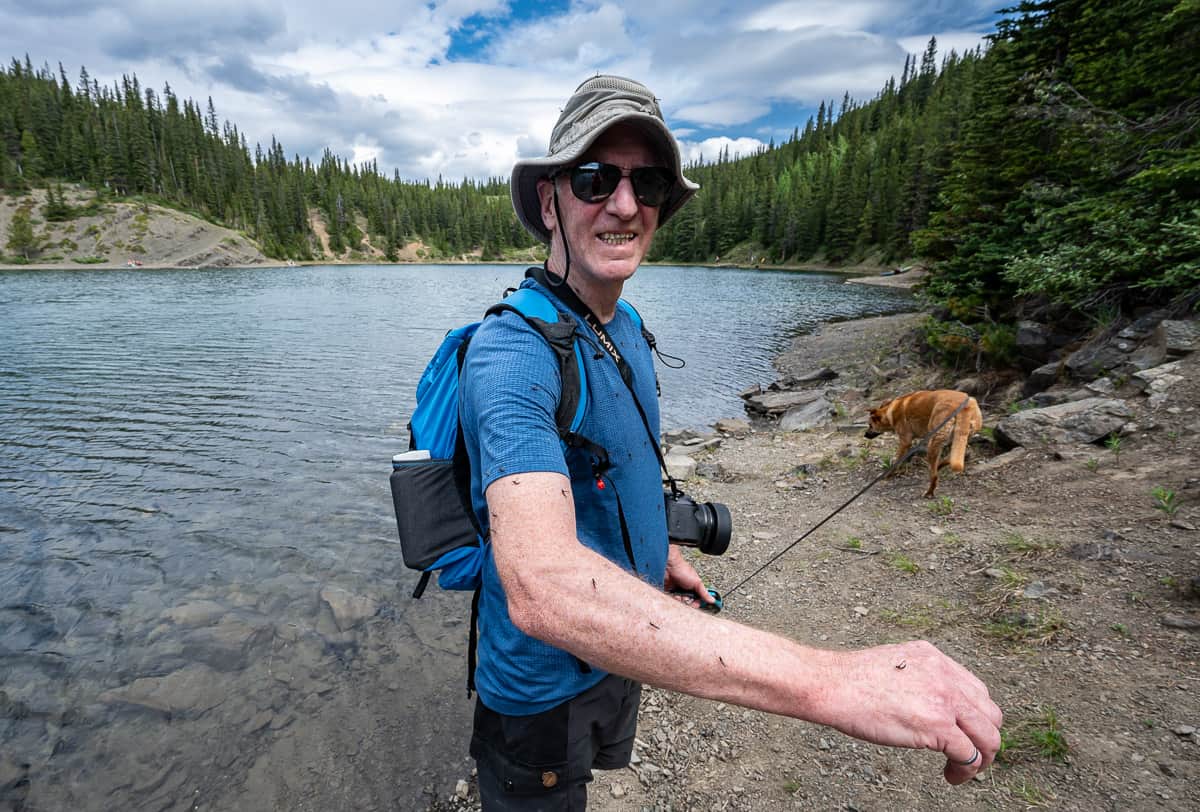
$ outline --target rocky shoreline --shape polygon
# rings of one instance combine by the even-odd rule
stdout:
[[[877,476],[895,450],[895,437],[861,438],[867,407],[914,388],[974,388],[984,410],[985,429],[972,443],[964,476],[944,476],[936,500],[923,500],[923,462],[876,486],[730,597],[724,615],[823,648],[853,648],[913,638],[928,639],[981,675],[1006,714],[1004,755],[993,769],[965,787],[945,786],[937,754],[874,747],[817,726],[653,689],[645,691],[634,765],[596,776],[589,808],[606,812],[677,810],[1107,808],[1195,809],[1200,800],[1200,531],[1200,408],[1200,324],[1192,313],[1124,333],[1117,330],[1081,348],[1114,361],[1108,368],[1066,363],[1080,347],[1059,356],[1054,381],[957,375],[922,363],[914,332],[922,313],[824,325],[781,356],[776,394],[818,394],[828,405],[821,420],[785,429],[780,422],[790,409],[722,422],[712,436],[668,438],[668,449],[692,463],[687,489],[694,498],[727,503],[734,516],[734,539],[726,556],[694,559],[706,582],[726,591]],[[463,775],[456,790],[430,799],[430,810],[478,810],[472,778]]]

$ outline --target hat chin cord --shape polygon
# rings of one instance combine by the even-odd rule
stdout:
[[[570,266],[570,255],[557,190],[557,178],[552,181],[552,193],[558,231],[564,249],[565,259],[564,273],[560,277],[549,269],[549,256],[544,264],[548,280],[552,286],[557,287],[565,283],[569,274]]]

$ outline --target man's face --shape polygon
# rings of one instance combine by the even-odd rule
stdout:
[[[563,222],[559,225],[554,209],[551,181],[541,181],[538,186],[543,221],[553,235],[552,256],[557,258],[555,271],[563,272],[559,237],[565,236],[569,244],[571,277],[581,273],[580,283],[599,288],[622,283],[636,271],[648,250],[658,222],[659,208],[645,205],[636,199],[629,177],[623,177],[614,192],[605,200],[595,203],[579,200],[571,191],[569,177],[562,176],[557,179],[559,205]],[[592,161],[617,165],[627,175],[630,169],[663,164],[657,160],[650,144],[639,130],[618,124],[606,132],[579,160],[576,165]]]

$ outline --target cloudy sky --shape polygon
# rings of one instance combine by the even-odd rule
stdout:
[[[931,36],[937,36],[940,54],[974,48],[995,26],[998,0],[794,0],[726,2],[711,0],[392,0],[386,3],[341,0],[0,0],[0,59],[30,57],[35,66],[62,64],[73,83],[84,65],[94,79],[110,84],[127,73],[159,91],[168,83],[178,96],[214,102],[219,119],[235,122],[252,146],[277,137],[288,154],[318,158],[326,147],[354,162],[376,159],[381,170],[411,179],[507,176],[516,157],[542,154],[561,104],[579,82],[598,71],[641,79],[659,96],[666,115],[691,159],[714,156],[724,147],[743,155],[773,137],[777,142],[806,121],[822,100],[871,99],[890,75],[899,78],[907,54],[921,54]]]

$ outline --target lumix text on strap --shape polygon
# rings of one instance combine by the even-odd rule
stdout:
[[[601,346],[615,362],[627,387],[632,387],[632,373],[620,352],[598,318],[565,281],[542,266],[532,266],[526,272],[526,278],[532,278],[555,294],[578,316],[584,321],[596,336]]]

